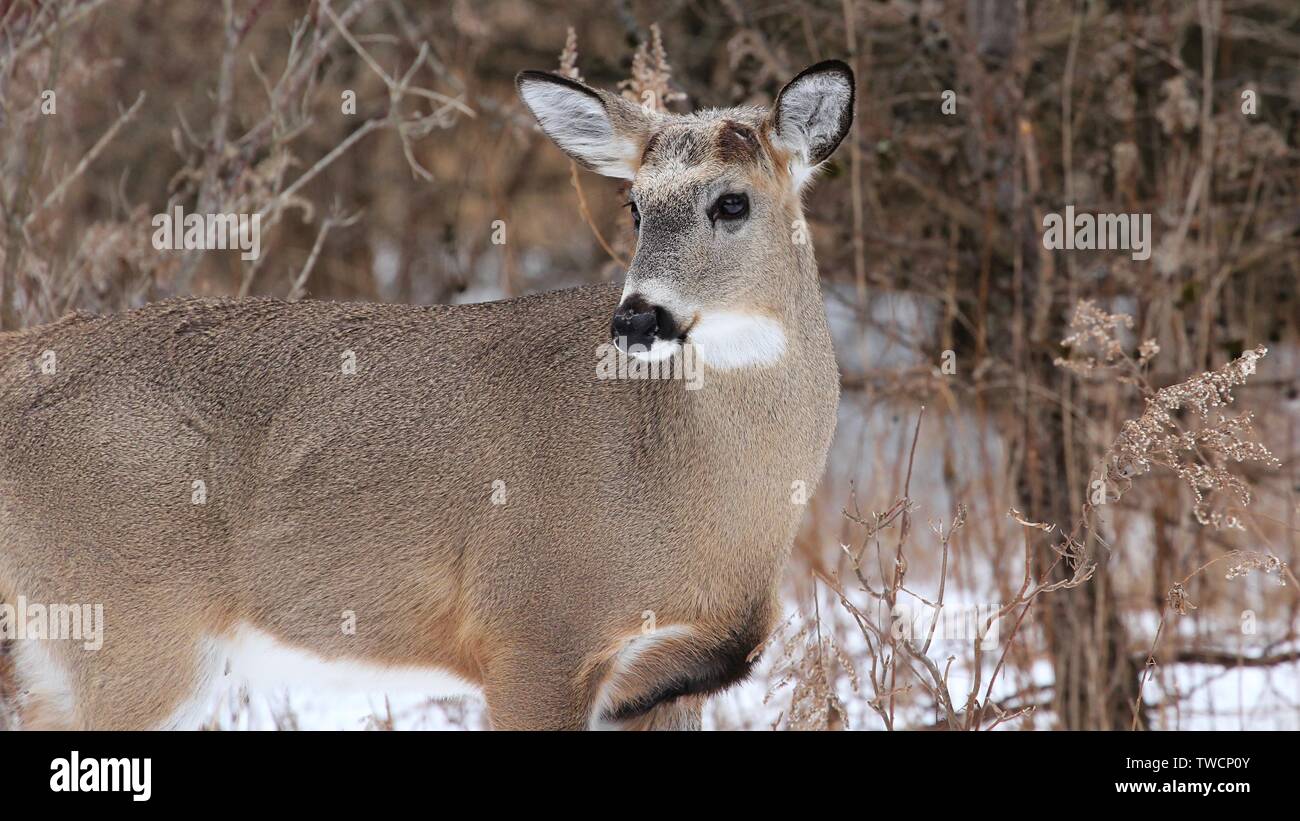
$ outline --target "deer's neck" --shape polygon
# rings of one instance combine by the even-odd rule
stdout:
[[[691,578],[705,600],[730,593],[721,589],[722,579],[744,576],[750,579],[749,589],[776,585],[797,529],[822,474],[835,425],[838,399],[838,373],[824,307],[815,279],[809,278],[782,312],[787,341],[784,356],[770,365],[726,371],[706,370],[700,390],[682,392],[684,423],[674,427],[683,475],[679,503],[699,516],[698,532],[705,534],[693,559],[698,565]]]
[[[838,399],[838,370],[814,264],[811,274],[801,277],[788,302],[777,311],[784,340],[784,351],[772,361],[733,369],[715,369],[705,362],[701,389],[686,393],[686,411],[720,448],[757,468],[787,461],[772,459],[766,443],[781,441],[793,448],[793,457],[820,468],[829,445]]]

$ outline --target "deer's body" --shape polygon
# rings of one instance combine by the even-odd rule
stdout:
[[[12,641],[22,726],[142,728],[192,725],[206,691],[228,678],[237,655],[273,651],[316,665],[403,675],[437,671],[481,688],[496,727],[689,726],[697,723],[700,698],[741,678],[775,622],[777,585],[804,507],[799,502],[821,476],[835,421],[838,378],[810,247],[783,247],[765,263],[782,272],[782,297],[744,305],[780,336],[750,367],[715,354],[698,391],[675,379],[598,379],[599,353],[626,288],[595,286],[482,305],[423,307],[260,300],[178,300],[107,317],[75,317],[0,338],[0,601],[103,604],[103,646],[91,652],[70,641]],[[691,322],[702,341],[725,326],[705,312]],[[797,219],[797,197],[779,215]]]

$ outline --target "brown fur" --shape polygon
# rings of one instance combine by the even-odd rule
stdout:
[[[741,124],[729,120],[722,123],[717,142],[717,156],[720,162],[740,164],[760,159],[760,143],[754,130]]]
[[[763,132],[765,111],[736,109],[644,123],[629,111],[619,116],[640,154],[653,133],[658,141],[635,181],[648,225],[629,278],[647,272],[672,241],[669,210],[685,157],[693,174],[744,173],[755,192],[758,243],[743,260],[716,260],[686,232],[672,249],[686,294],[778,317],[788,331],[788,352],[773,367],[706,372],[703,389],[688,392],[681,381],[596,379],[596,366],[621,290],[604,284],[481,305],[425,307],[260,300],[173,300],[115,316],[75,317],[0,338],[0,597],[105,605],[103,649],[88,653],[72,642],[47,642],[71,683],[72,713],[37,692],[28,694],[22,723],[122,729],[157,726],[199,683],[203,643],[246,624],[322,656],[444,667],[483,687],[494,728],[587,727],[598,707],[630,728],[697,727],[704,695],[733,681],[775,621],[778,582],[804,508],[790,499],[794,481],[816,487],[834,428],[839,383],[811,248],[790,243],[788,225],[802,216],[798,198]],[[619,655],[640,633],[645,610],[668,632],[622,670]],[[57,373],[42,374],[37,363],[47,349],[57,355]],[[358,614],[356,636],[338,629],[344,610]],[[191,504],[191,481],[206,482],[207,504]],[[355,351],[356,374],[342,374],[343,352]],[[491,504],[495,480],[505,482],[506,504]]]

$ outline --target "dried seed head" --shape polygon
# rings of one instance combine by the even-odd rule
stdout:
[[[1167,595],[1167,599],[1169,607],[1180,615],[1187,615],[1189,610],[1197,610],[1196,606],[1190,601],[1182,584],[1178,583],[1171,587]]]

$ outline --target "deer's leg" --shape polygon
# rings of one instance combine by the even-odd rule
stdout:
[[[11,642],[9,648],[12,683],[11,703],[16,711],[18,730],[70,730],[79,728],[74,694],[69,666],[51,642],[25,639]]]
[[[704,696],[686,696],[669,701],[660,703],[644,714],[617,724],[617,729],[628,730],[674,731],[701,730]]]
[[[175,634],[160,634],[148,628],[151,622],[142,620],[140,630],[127,630],[125,621],[106,630],[101,645],[89,648],[76,641],[20,640],[9,643],[19,729],[98,729],[108,730],[195,729],[200,725],[215,670],[215,655],[200,652],[199,643]]]
[[[77,681],[76,693],[85,727],[97,729],[198,729],[208,717],[212,683],[218,674],[216,649],[180,633],[165,636],[123,635],[119,630],[111,644],[107,643],[97,652],[88,654]]]
[[[761,622],[745,623],[740,629],[710,627],[702,625],[674,625],[630,638],[605,667],[597,691],[592,726],[607,729],[700,729],[703,702],[708,695],[718,692],[745,678],[753,665],[754,651],[761,641],[763,634]]]
[[[141,637],[142,647],[112,652],[106,647],[96,653],[78,648],[66,650],[52,646],[52,642],[30,640],[13,642],[13,690],[11,701],[16,709],[19,730],[116,730],[197,729],[203,719],[211,677],[204,674],[199,655],[193,648],[150,647],[151,638]]]
[[[573,666],[564,664],[539,652],[521,655],[494,667],[483,687],[493,730],[581,730],[587,727],[586,698],[584,688],[580,687],[573,672]]]

